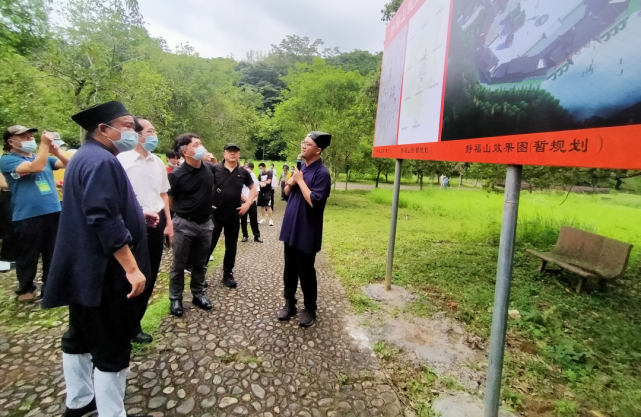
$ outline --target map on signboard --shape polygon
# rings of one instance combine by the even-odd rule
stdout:
[[[398,143],[403,144],[434,142],[439,141],[440,120],[447,49],[448,29],[450,13],[450,2],[446,0],[436,0],[424,4],[409,22],[407,46],[403,86]]]
[[[504,0],[492,3],[464,0],[454,17],[449,56],[450,65],[459,68],[471,60],[477,72],[464,74],[448,73],[445,107],[457,110],[456,117],[466,120],[464,125],[445,111],[441,141],[545,132],[604,127],[639,123],[641,107],[641,48],[637,45],[641,36],[641,2],[636,0]],[[461,41],[472,37],[476,39],[475,43]]]
[[[407,32],[407,28],[404,28],[386,50],[384,56],[382,65],[376,125],[375,144],[379,146],[395,145],[397,139],[399,110],[405,54],[405,47]]]

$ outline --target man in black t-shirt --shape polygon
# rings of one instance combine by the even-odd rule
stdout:
[[[175,170],[169,176],[170,189],[168,193],[171,207],[175,214],[173,221],[174,228],[173,251],[174,256],[170,274],[170,284],[169,297],[171,302],[170,313],[181,318],[183,312],[184,272],[191,262],[191,282],[190,287],[193,297],[193,304],[205,310],[213,309],[211,303],[205,296],[205,277],[214,226],[211,219],[212,209],[213,188],[215,180],[214,165],[203,161],[207,153],[198,135],[187,133],[175,139],[175,151],[185,158],[185,163]]]
[[[245,215],[250,208],[257,193],[253,180],[247,170],[241,167],[238,161],[240,157],[240,149],[237,144],[229,143],[224,148],[224,161],[214,165],[214,170],[216,179],[214,187],[213,205],[214,209],[213,213],[214,225],[210,254],[212,254],[224,229],[225,239],[225,253],[223,263],[223,274],[222,283],[230,288],[235,288],[237,284],[233,276],[240,226],[240,217]],[[246,202],[242,203],[241,197],[243,186],[247,186],[250,191]]]
[[[257,203],[259,215],[262,217],[265,211],[269,220],[269,225],[273,227],[273,212],[272,207],[273,193],[273,189],[272,185],[273,181],[273,172],[266,169],[266,165],[260,162],[259,167],[260,171],[258,180],[259,180],[260,189]],[[265,223],[264,218],[258,223],[263,224]]]

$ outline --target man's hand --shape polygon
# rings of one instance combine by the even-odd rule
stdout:
[[[241,194],[241,199],[243,203],[247,202],[247,197],[245,195]]]
[[[169,243],[169,247],[173,246],[172,245],[174,234],[173,224],[171,221],[167,221],[166,228],[165,226],[164,234],[167,238]]]
[[[250,208],[252,203],[248,201],[240,207],[236,209],[238,210],[240,216],[244,216]]]
[[[295,168],[292,177],[289,179],[294,182],[293,183],[292,185],[295,184],[300,184],[301,181],[304,181],[303,175],[301,171],[300,171]]]
[[[142,272],[137,268],[131,273],[127,273],[126,276],[127,279],[132,286],[132,290],[130,294],[127,295],[127,298],[130,299],[135,297],[139,295],[144,291],[145,287],[146,279]]]
[[[297,183],[294,179],[294,175],[297,171],[295,167],[294,169],[291,176],[290,177],[286,182],[286,185],[291,186],[289,187],[296,185]]]
[[[210,163],[216,164],[218,161],[212,153],[207,153],[206,158]]]
[[[49,151],[52,155],[57,156],[59,155],[59,148],[55,143],[51,143],[50,146]]]
[[[154,228],[158,225],[160,219],[159,218],[158,214],[152,211],[147,210],[143,210],[143,212],[147,226]]]
[[[53,146],[54,138],[50,133],[45,130],[43,132],[41,136],[41,144],[46,144],[46,145],[51,147],[52,144]]]

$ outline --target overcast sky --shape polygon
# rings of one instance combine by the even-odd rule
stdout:
[[[277,44],[288,35],[308,36],[311,40],[322,39],[329,48],[339,47],[343,53],[358,49],[375,52],[382,51],[385,33],[385,23],[381,21],[381,10],[386,0],[183,0],[179,2],[172,0],[139,0],[139,6],[152,36],[164,38],[172,50],[180,43],[190,42],[202,57],[225,57],[231,54],[237,59],[243,58],[250,49],[267,52],[271,49],[271,44]]]

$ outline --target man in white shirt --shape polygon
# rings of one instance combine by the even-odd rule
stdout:
[[[241,217],[241,227],[243,235],[242,242],[247,242],[249,237],[248,235],[247,222],[248,215],[255,242],[262,243],[264,241],[260,238],[260,234],[257,216],[257,198],[255,198],[251,207],[245,215]],[[254,186],[258,189],[260,188],[259,182],[256,176],[253,172],[254,167],[254,163],[246,163],[244,168],[249,172],[254,182]],[[242,199],[244,203],[247,199],[250,191],[248,187],[244,186],[242,190]]]
[[[144,292],[139,296],[146,301],[140,303],[141,307],[136,313],[135,321],[137,324],[131,340],[138,343],[149,343],[153,340],[151,336],[143,332],[140,324],[153,291],[158,273],[163,253],[165,235],[171,245],[174,233],[169,210],[168,192],[170,187],[166,168],[161,159],[152,153],[158,143],[155,129],[151,122],[141,117],[134,117],[135,130],[138,134],[139,143],[134,150],[118,154],[118,158],[126,172],[139,203],[143,210],[158,213],[160,220],[157,227],[147,227],[147,236],[151,269],[151,279],[147,280]]]
[[[274,163],[272,163],[269,165],[273,175],[272,180],[272,195],[271,204],[272,212],[274,209],[274,200],[275,192],[276,188],[280,186],[278,177],[277,172],[275,168]]]

